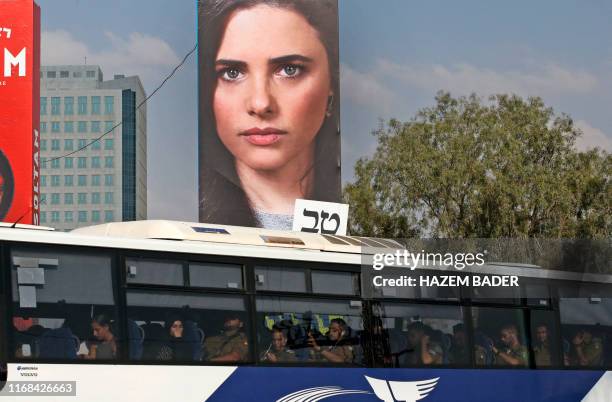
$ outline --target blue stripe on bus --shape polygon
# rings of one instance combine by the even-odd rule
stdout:
[[[327,402],[374,402],[378,401],[393,402],[376,396],[366,376],[385,381],[411,382],[432,380],[438,378],[437,382],[431,382],[429,388],[419,387],[430,391],[422,400],[426,402],[493,402],[576,402],[582,400],[604,373],[604,371],[543,370],[539,371],[519,370],[428,369],[372,369],[350,368],[315,368],[239,367],[215,392],[207,401],[214,402],[227,401],[285,402],[309,400],[323,400]],[[395,395],[397,401],[412,402],[416,399],[401,399],[401,395]]]

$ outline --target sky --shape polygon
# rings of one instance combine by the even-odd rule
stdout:
[[[577,146],[582,149],[598,146],[612,152],[612,2],[605,0],[557,0],[497,2],[469,0],[339,0],[341,93],[342,167],[343,184],[353,179],[353,165],[359,158],[371,156],[377,146],[372,133],[383,119],[396,118],[407,121],[421,108],[433,105],[436,92],[446,89],[454,96],[476,94],[484,98],[496,93],[515,93],[522,96],[539,96],[558,113],[568,113],[584,134]],[[138,75],[149,94],[196,44],[196,0],[37,0],[42,12],[42,65],[62,64],[99,64],[107,80],[115,74]],[[148,219],[171,219],[197,221],[197,64],[195,54],[148,103]]]

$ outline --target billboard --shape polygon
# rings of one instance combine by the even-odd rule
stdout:
[[[305,199],[332,202],[340,201],[340,110],[338,40],[338,0],[291,0],[283,1],[261,0],[200,0],[198,4],[199,82],[199,218],[201,222],[291,230],[295,199]]]
[[[40,100],[39,96],[40,82],[40,8],[31,0],[1,0],[0,5],[0,222],[17,222],[37,225],[39,221],[39,110]]]

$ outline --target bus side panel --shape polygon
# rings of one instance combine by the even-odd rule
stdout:
[[[9,364],[9,376],[12,381],[34,381],[38,383],[56,381],[72,381],[76,388],[76,396],[37,397],[41,401],[136,401],[159,402],[179,399],[183,402],[296,402],[300,401],[359,402],[431,401],[458,402],[577,402],[609,402],[612,394],[612,371],[534,370],[412,369],[310,368],[178,366],[84,364],[22,364]],[[7,401],[24,401],[21,397],[11,398],[8,385],[0,394]]]

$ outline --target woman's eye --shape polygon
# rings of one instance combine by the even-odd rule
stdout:
[[[242,73],[242,72],[236,69],[232,68],[227,68],[229,69],[222,70],[220,75],[223,80],[230,81],[235,81],[241,78],[243,74]]]
[[[286,65],[279,69],[278,74],[279,76],[284,77],[292,78],[298,76],[302,71],[302,67],[295,65]]]

